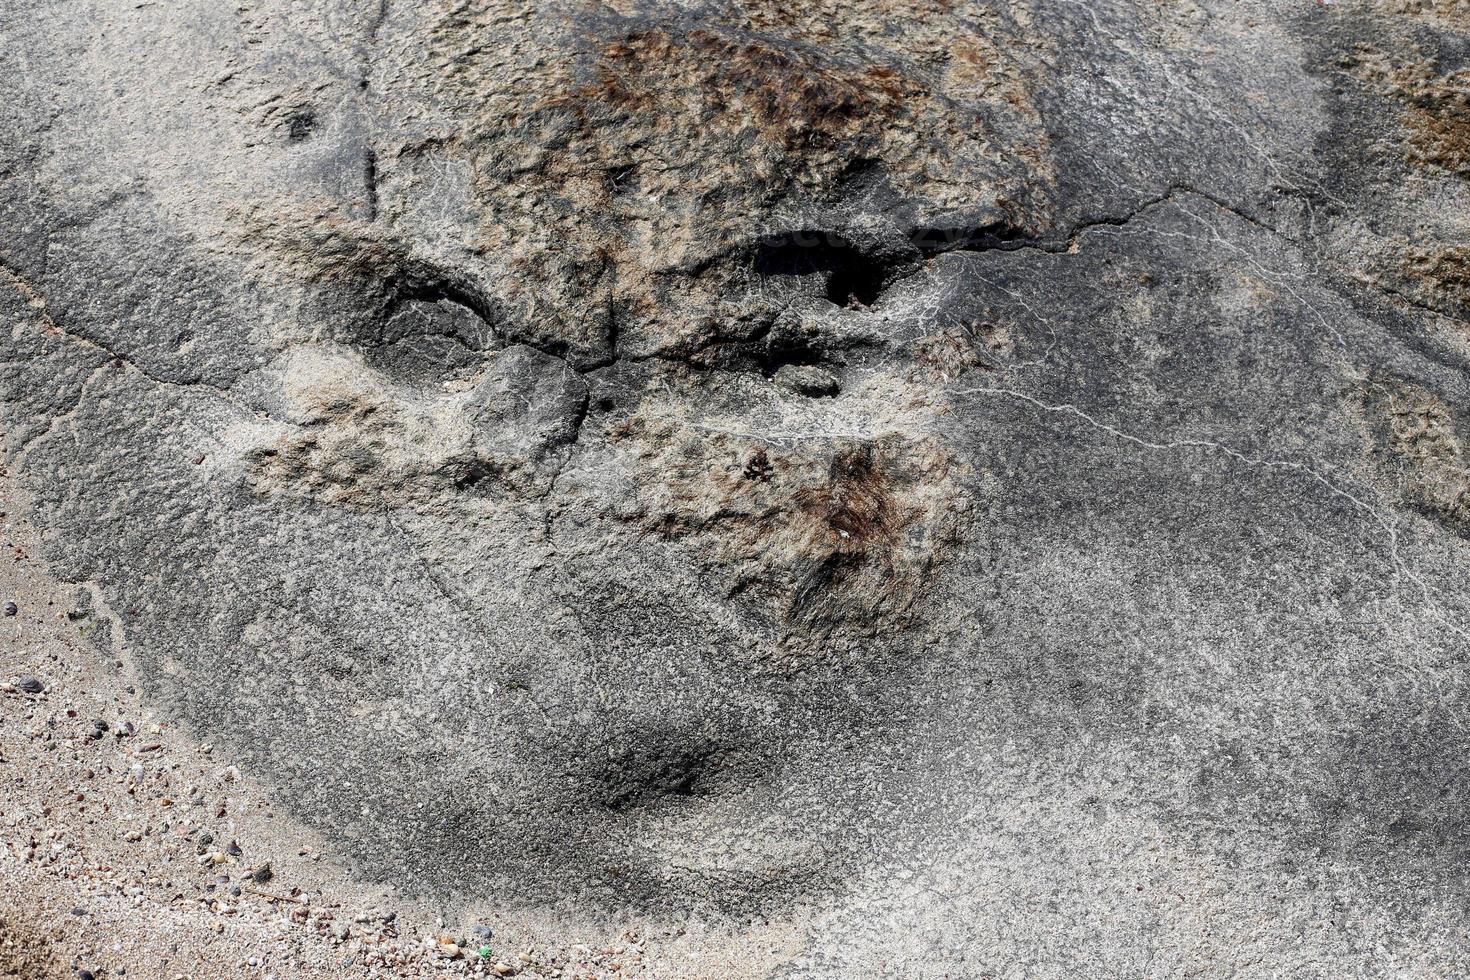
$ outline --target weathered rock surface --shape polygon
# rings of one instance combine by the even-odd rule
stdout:
[[[453,901],[481,897],[590,915],[753,916],[799,924],[807,949],[780,976],[1452,976],[1470,967],[1464,908],[1470,477],[1470,8],[1457,0],[1215,4],[1062,0],[700,3],[321,0],[165,4],[0,0],[0,375],[7,463],[32,495],[55,573],[88,588],[150,700],[237,757],[373,876]]]

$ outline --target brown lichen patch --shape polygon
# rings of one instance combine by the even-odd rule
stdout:
[[[1415,53],[1395,56],[1368,43],[1359,43],[1336,59],[1336,65],[1400,106],[1404,153],[1408,161],[1419,166],[1436,168],[1463,176],[1470,174],[1470,70],[1441,72],[1434,64]]]
[[[689,189],[680,182],[696,175],[707,190],[723,193],[757,184],[764,194],[785,192],[793,184],[829,193],[854,161],[879,161],[900,191],[939,204],[975,204],[975,176],[995,176],[1005,150],[1041,161],[1047,141],[1039,127],[1029,132],[1035,140],[1003,148],[997,137],[998,113],[1019,111],[1036,121],[1025,90],[1011,84],[1001,95],[990,86],[1016,82],[1016,73],[1002,68],[999,54],[982,34],[962,34],[953,42],[962,70],[956,84],[965,97],[959,98],[902,59],[883,58],[879,52],[816,46],[744,31],[731,31],[713,22],[697,28],[643,27],[600,48],[593,79],[544,104],[577,112],[592,145],[567,144],[582,165],[596,152],[608,155],[603,162],[638,166],[640,149],[657,144],[659,170],[640,175],[640,187],[657,195]]]
[[[871,66],[859,78],[838,72],[800,51],[785,51],[757,40],[726,38],[699,28],[678,40],[666,30],[639,31],[603,49],[596,82],[565,97],[600,100],[614,107],[645,115],[674,108],[665,99],[672,95],[682,99],[705,98],[708,111],[690,116],[689,123],[711,123],[769,141],[786,150],[800,148],[803,141],[828,145],[851,133],[876,110],[884,95],[895,98],[904,94],[891,71]]]
[[[1009,26],[998,9],[960,5],[952,0],[886,0],[880,5],[855,4],[841,0],[813,0],[795,5],[774,0],[743,0],[735,6],[735,25],[821,48],[865,47],[901,55],[902,61],[921,70],[914,73],[935,80],[934,90],[959,102],[1001,104],[1035,119],[1029,88],[1018,65],[1025,43],[1015,43],[1008,48],[994,39],[1005,36]],[[1022,154],[1037,152],[1045,146],[1044,141],[1036,146],[1024,143],[1014,148]]]
[[[756,295],[752,244],[804,211],[841,205],[855,175],[880,181],[918,214],[1001,207],[1017,227],[1042,232],[1052,165],[1047,133],[1015,54],[1030,41],[1012,37],[993,13],[963,10],[942,0],[896,0],[879,12],[826,0],[807,6],[752,2],[693,13],[648,5],[532,11],[513,3],[482,0],[431,13],[417,57],[382,69],[383,96],[434,106],[433,135],[376,150],[381,216],[399,230],[422,229],[453,246],[485,296],[532,323],[547,344],[559,337],[584,363],[610,359],[614,333],[622,350],[635,353],[703,347],[733,316],[730,307]],[[447,172],[466,174],[466,217],[447,220],[443,186],[429,186]]]
[[[973,338],[966,332],[951,329],[920,338],[914,343],[913,360],[918,369],[933,379],[943,381],[952,380],[974,369],[994,367],[982,352]]]
[[[811,0],[801,4],[783,3],[778,0],[741,0],[733,6],[748,25],[764,32],[773,32],[810,42],[837,42],[853,36],[872,41],[888,34],[901,33],[911,49],[923,46],[914,44],[914,39],[931,33],[925,29],[927,22],[952,15],[956,7],[955,0],[885,0],[881,5],[862,5],[836,0]]]
[[[1470,30],[1470,0],[1384,0],[1380,5],[1390,13],[1436,24],[1455,30],[1462,31]]]
[[[1470,310],[1470,246],[1449,246],[1431,251],[1412,252],[1403,264],[1403,272],[1435,305],[1452,307],[1461,311]]]
[[[758,233],[774,206],[783,199],[832,197],[854,165],[878,166],[899,192],[939,207],[989,202],[997,175],[1011,167],[984,113],[944,96],[925,78],[896,63],[864,61],[746,33],[726,31],[713,24],[689,29],[643,26],[599,47],[587,79],[533,105],[477,122],[468,145],[482,179],[478,189],[483,214],[480,246],[487,250],[516,245],[516,281],[569,283],[542,305],[555,317],[574,317],[590,303],[616,308],[651,344],[702,343],[726,295],[737,290],[746,271],[740,262],[720,261]],[[508,121],[512,131],[533,133],[533,148],[503,146]],[[1028,188],[1007,177],[1002,187],[1009,198],[1027,198]],[[1032,150],[1045,143],[1038,128]],[[1032,159],[1032,175],[1044,169]]]
[[[1417,163],[1438,167],[1461,176],[1470,174],[1470,71],[1461,70],[1445,76],[1421,79],[1418,72],[1403,73],[1406,77],[1399,90],[1408,103],[1404,118],[1408,132],[1412,159]]]
[[[699,569],[749,610],[771,622],[784,641],[843,643],[908,622],[924,589],[932,583],[946,553],[961,539],[964,507],[956,480],[958,468],[937,438],[893,435],[868,439],[823,440],[786,446],[768,445],[750,437],[646,420],[633,420],[614,436],[636,446],[640,472],[637,509],[623,515],[644,534],[682,546]]]
[[[1411,504],[1444,521],[1463,533],[1470,528],[1470,463],[1449,406],[1435,394],[1421,387],[1410,385],[1397,385],[1381,400],[1378,406],[1386,423],[1386,443],[1397,465],[1391,467],[1402,493]]]

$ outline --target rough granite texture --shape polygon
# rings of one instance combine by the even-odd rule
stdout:
[[[1470,5],[1460,0],[1196,3],[1185,0],[734,0],[704,3],[321,0],[162,3],[0,0],[0,390],[7,464],[31,496],[54,574],[85,589],[153,704],[233,756],[372,878],[454,903],[484,900],[581,916],[724,917],[798,923],[805,949],[771,977],[1400,977],[1470,973],[1466,635],[1470,597]]]

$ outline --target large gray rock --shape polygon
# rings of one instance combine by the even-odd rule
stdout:
[[[1459,2],[1238,3],[911,0],[711,3],[284,0],[236,4],[0,1],[0,380],[8,464],[31,493],[57,575],[87,586],[119,627],[108,634],[157,706],[241,758],[372,875],[439,897],[612,915],[760,917],[799,925],[807,939],[781,976],[1392,976],[1466,971],[1466,628],[1470,621],[1470,244],[1470,14]]]

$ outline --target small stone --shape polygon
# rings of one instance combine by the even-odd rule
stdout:
[[[251,880],[257,883],[265,883],[270,881],[274,876],[272,867],[269,863],[265,863],[253,871],[250,876]]]
[[[39,679],[30,675],[26,675],[18,678],[16,685],[19,690],[29,694],[37,694],[42,693],[45,689],[44,683]]]
[[[837,394],[839,390],[838,381],[832,374],[816,366],[788,364],[783,366],[774,374],[774,380],[777,385],[795,393],[812,397],[829,397]]]
[[[200,830],[196,837],[196,840],[198,844],[206,847],[214,842],[214,836],[207,830]]]
[[[78,971],[77,976],[77,980],[95,980],[95,976],[91,971],[83,969]]]
[[[4,605],[4,616],[11,617],[18,615],[18,605],[12,601],[7,601]]]
[[[226,851],[229,856],[236,857],[241,856],[243,852],[239,844],[232,839],[227,846]]]
[[[488,940],[494,936],[490,926],[483,924],[476,924],[472,926],[471,933],[477,937]]]

